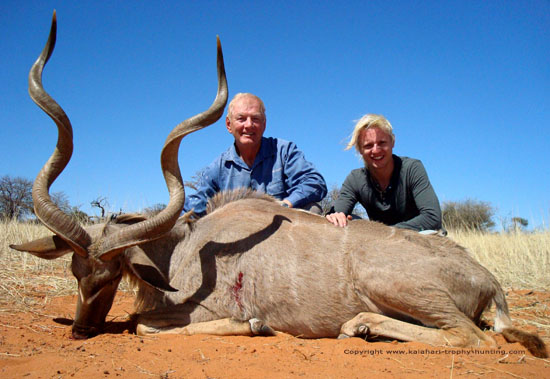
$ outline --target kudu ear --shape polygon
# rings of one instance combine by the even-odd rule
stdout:
[[[42,238],[18,245],[10,245],[10,248],[23,252],[27,252],[41,258],[50,260],[58,258],[73,251],[69,244],[56,235],[46,237]]]
[[[175,292],[179,291],[171,286],[163,273],[159,269],[139,247],[134,247],[134,248],[127,250],[127,261],[130,269],[139,279],[158,290],[170,292]]]

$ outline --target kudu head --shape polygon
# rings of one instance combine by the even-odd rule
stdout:
[[[24,251],[45,259],[54,259],[69,253],[73,253],[71,268],[78,282],[78,303],[72,330],[72,337],[78,339],[91,337],[100,331],[111,306],[124,269],[123,265],[135,275],[149,284],[162,290],[174,290],[167,282],[164,276],[141,250],[135,246],[161,238],[172,229],[183,209],[185,196],[178,160],[178,153],[181,140],[184,136],[214,123],[222,116],[227,100],[228,93],[221,45],[218,37],[217,51],[218,89],[216,99],[207,110],[188,119],[176,126],[168,136],[161,153],[161,165],[169,194],[169,202],[165,209],[152,218],[122,217],[118,222],[84,228],[74,219],[58,208],[49,195],[50,186],[67,165],[71,157],[73,148],[72,126],[63,109],[45,91],[42,84],[42,71],[54,49],[56,38],[56,14],[54,11],[49,38],[44,49],[29,72],[29,93],[34,102],[52,118],[58,129],[58,141],[54,151],[37,176],[32,191],[35,213],[40,220],[54,235],[27,243],[9,246],[20,251]]]

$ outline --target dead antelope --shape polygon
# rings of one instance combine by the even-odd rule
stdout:
[[[346,229],[335,228],[322,217],[283,207],[265,195],[243,191],[219,194],[211,203],[208,215],[196,221],[189,213],[179,218],[185,198],[178,162],[180,140],[187,134],[213,123],[222,115],[227,99],[227,86],[221,50],[218,40],[218,91],[216,99],[208,110],[181,123],[170,133],[161,154],[162,168],[170,196],[169,204],[159,215],[149,218],[127,215],[100,226],[82,227],[56,207],[49,197],[49,187],[66,166],[72,153],[72,127],[63,110],[45,92],[41,83],[42,70],[54,48],[56,25],[55,13],[50,36],[44,50],[32,68],[29,77],[30,96],[57,124],[59,132],[58,146],[37,177],[33,189],[36,215],[55,235],[12,248],[51,260],[73,251],[72,270],[78,282],[79,297],[72,332],[73,338],[87,338],[100,332],[122,276],[129,275],[137,284],[138,334],[156,333],[269,334],[272,329],[308,338],[367,335],[457,347],[493,346],[496,342],[476,326],[483,312],[493,301],[496,305],[495,330],[502,333],[508,341],[519,341],[536,357],[547,357],[545,345],[540,337],[513,328],[503,290],[494,276],[472,258],[465,249],[445,237],[429,236],[368,221],[352,221]]]

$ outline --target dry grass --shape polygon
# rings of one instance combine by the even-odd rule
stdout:
[[[2,265],[0,272],[0,313],[17,310],[32,308],[41,304],[47,304],[50,298],[58,296],[74,295],[78,292],[76,280],[70,270],[71,254],[62,257],[54,260],[45,260],[29,254],[19,252],[9,248],[9,244],[18,244],[52,234],[49,230],[41,225],[8,221],[0,221],[0,261]],[[123,291],[130,291],[128,283],[124,280],[118,288]]]
[[[0,259],[3,264],[0,274],[0,312],[17,309],[27,309],[37,305],[48,303],[49,299],[56,296],[75,295],[77,288],[76,281],[70,271],[70,255],[54,260],[49,261],[10,249],[8,244],[17,244],[51,234],[46,228],[40,225],[0,221]],[[450,232],[450,237],[470,250],[475,257],[486,267],[495,274],[503,286],[518,289],[534,289],[549,290],[550,284],[550,231],[533,233],[485,234],[474,232],[456,232]],[[126,281],[119,286],[122,291],[132,290]]]
[[[448,236],[468,249],[477,260],[497,277],[503,287],[518,289],[535,289],[546,290],[550,289],[550,234],[549,230],[530,233],[515,232],[498,234],[483,233],[475,231],[451,231]]]
[[[33,306],[40,301],[47,302],[50,296],[60,296],[74,293],[75,280],[71,273],[66,269],[70,260],[70,255],[57,260],[49,261],[38,258],[28,254],[23,254],[9,248],[9,244],[16,244],[45,236],[51,233],[44,227],[40,225],[11,222],[0,222],[0,259],[3,265],[0,275],[0,309],[18,308],[22,306]]]

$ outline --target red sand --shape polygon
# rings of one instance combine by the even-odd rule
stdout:
[[[140,337],[131,333],[131,324],[125,321],[134,308],[131,295],[119,293],[109,316],[109,325],[106,333],[85,341],[70,340],[70,325],[75,308],[76,297],[59,297],[43,308],[20,312],[0,309],[0,378],[37,377],[43,378],[154,377],[166,378],[199,377],[209,378],[296,377],[344,377],[349,378],[371,376],[382,378],[407,376],[412,378],[482,376],[501,378],[519,378],[550,377],[550,361],[532,357],[519,344],[507,344],[500,334],[495,336],[499,347],[481,350],[438,348],[418,343],[384,342],[367,342],[358,338],[342,340],[328,339],[305,340],[282,334],[275,337],[221,337],[205,335]],[[509,295],[512,317],[518,326],[532,332],[537,332],[550,345],[549,319],[550,315],[550,292],[513,291]],[[547,327],[523,326],[525,320],[534,320]]]

